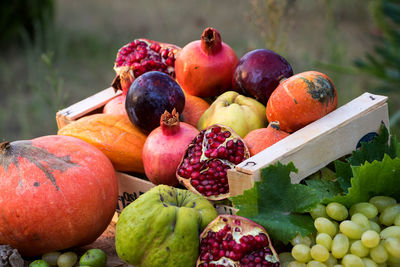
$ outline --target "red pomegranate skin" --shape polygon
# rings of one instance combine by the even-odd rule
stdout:
[[[232,88],[232,76],[238,61],[238,57],[232,48],[227,44],[221,41],[220,35],[218,31],[212,28],[206,28],[203,33],[201,40],[192,41],[184,47],[177,55],[175,66],[176,79],[186,93],[200,97],[212,97],[217,96]]]
[[[17,249],[24,256],[37,256],[49,252],[92,243],[106,229],[112,218],[117,204],[118,192],[117,178],[110,160],[99,150],[90,144],[73,137],[51,135],[29,140],[11,142],[5,153],[0,152],[0,244],[8,244]]]
[[[293,71],[291,66],[286,59],[273,51],[268,49],[256,49],[245,54],[239,61],[233,75],[233,80],[232,82],[234,90],[244,95],[253,97],[264,105],[266,105],[269,98],[272,93],[277,87],[283,78],[287,78],[293,75]]]

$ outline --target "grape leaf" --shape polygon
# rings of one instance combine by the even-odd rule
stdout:
[[[348,189],[351,185],[351,178],[353,177],[352,168],[354,166],[359,166],[367,162],[371,163],[375,160],[381,161],[385,155],[389,155],[391,158],[400,157],[400,146],[397,141],[396,137],[392,137],[389,145],[389,134],[388,130],[383,122],[380,128],[379,135],[377,135],[373,138],[372,142],[361,142],[360,148],[354,151],[351,156],[346,159],[346,162],[335,160],[335,169],[338,181],[344,193],[348,193]]]
[[[306,180],[306,184],[311,188],[315,189],[317,193],[318,193],[321,200],[322,200],[335,197],[337,195],[342,193],[342,190],[340,185],[338,182],[325,180],[321,179],[308,179],[310,180]]]
[[[338,195],[328,200],[328,202],[338,202],[348,207],[358,202],[364,202],[369,200],[372,196],[381,195],[391,196],[400,201],[400,158],[392,158],[386,154],[380,162],[376,160],[371,163],[367,161],[362,166],[351,166],[353,176],[351,179],[351,185],[346,195]]]
[[[247,218],[263,226],[274,240],[279,240],[286,244],[299,233],[303,236],[305,236],[315,231],[312,218],[307,214],[301,214],[311,211],[320,201],[320,194],[310,187],[302,184],[291,184],[290,176],[290,172],[297,172],[297,170],[292,162],[286,165],[284,165],[279,162],[262,169],[260,175],[262,181],[256,181],[251,189],[247,190],[241,195],[229,198],[238,210],[236,214]]]

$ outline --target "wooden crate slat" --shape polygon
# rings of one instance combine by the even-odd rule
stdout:
[[[251,188],[255,181],[260,180],[260,170],[265,167],[278,161],[287,165],[291,160],[299,171],[291,174],[291,179],[293,183],[297,183],[309,175],[324,167],[331,162],[355,150],[358,142],[365,134],[378,131],[382,121],[389,128],[387,97],[365,93],[359,97],[340,107],[331,113],[295,132],[289,136],[238,165],[232,170],[228,170],[228,177],[231,195],[235,195],[242,194],[244,190]]]

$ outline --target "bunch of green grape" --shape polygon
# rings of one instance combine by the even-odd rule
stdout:
[[[314,225],[317,231],[316,235],[303,237],[299,235],[291,241],[293,247],[290,253],[281,253],[281,262],[284,267],[383,267],[400,267],[400,206],[393,197],[382,196],[374,196],[367,202],[363,202],[355,204],[348,209],[343,205],[339,203],[333,202],[325,206],[321,204],[310,213],[314,220]]]

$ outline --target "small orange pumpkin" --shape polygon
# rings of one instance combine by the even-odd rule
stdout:
[[[291,133],[322,117],[336,109],[337,105],[337,94],[335,86],[329,77],[322,73],[315,71],[307,71],[293,76],[281,82],[271,95],[268,101],[266,109],[266,114],[268,121],[279,121],[281,130]]]
[[[290,135],[289,133],[280,130],[279,122],[271,122],[266,128],[262,128],[256,129],[248,133],[243,139],[249,150],[251,156],[253,156],[286,137]]]
[[[64,135],[76,137],[94,145],[104,153],[112,162],[116,170],[121,171],[140,173],[144,173],[144,170],[142,158],[142,150],[147,136],[140,131],[137,127],[130,122],[128,116],[123,115],[107,114],[101,113],[83,117],[65,126],[58,131],[58,135]]]
[[[200,97],[190,95],[186,93],[185,94],[185,105],[184,109],[182,113],[183,121],[197,128],[197,124],[199,120],[202,115],[210,106],[210,105],[207,101]]]

